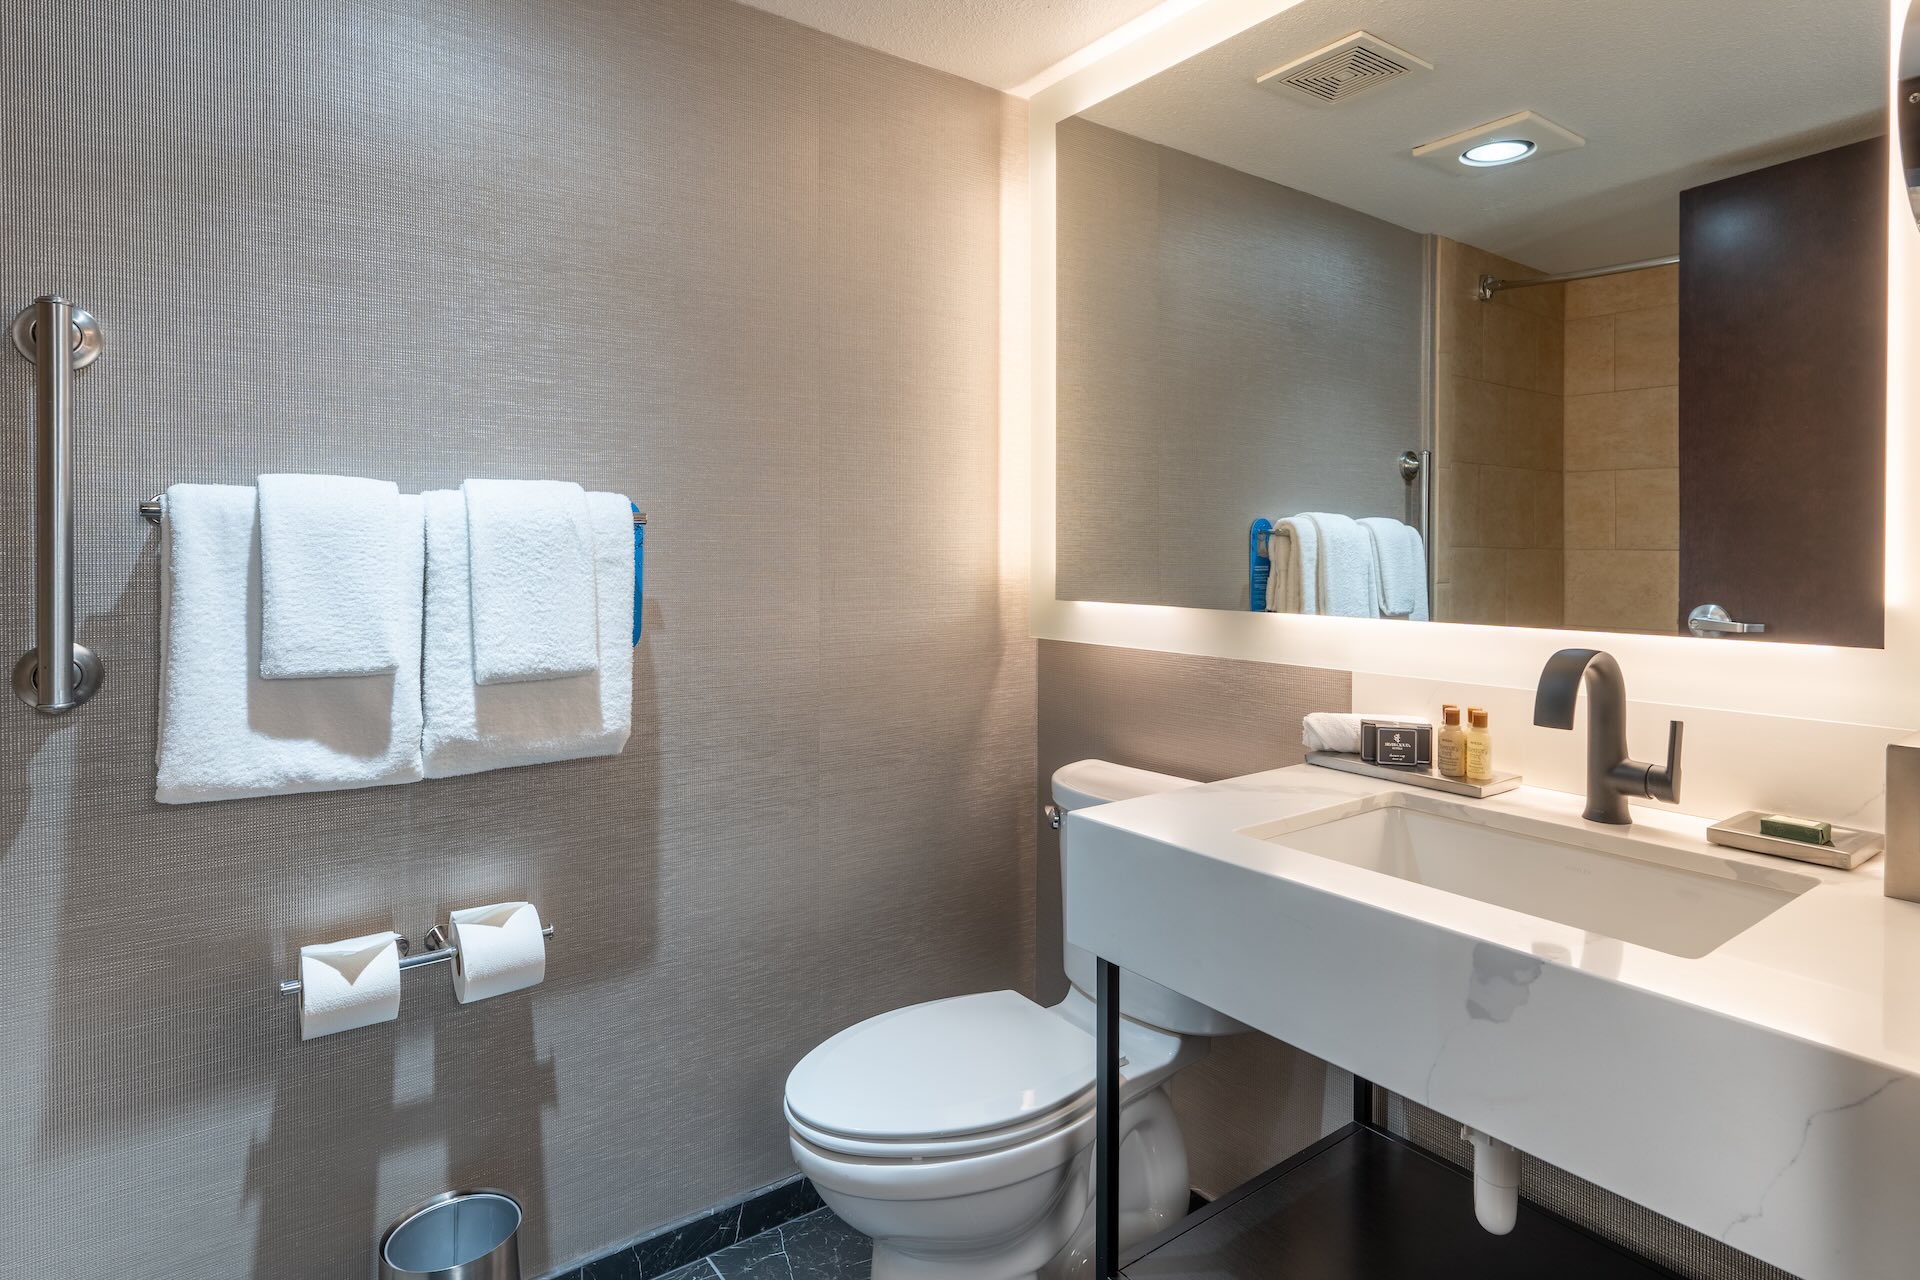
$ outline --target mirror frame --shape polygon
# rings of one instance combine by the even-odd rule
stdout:
[[[1169,0],[1061,68],[1062,75],[1029,99],[1031,544],[1031,632],[1034,638],[1381,674],[1467,686],[1530,689],[1546,657],[1563,646],[1604,647],[1624,664],[1634,700],[1879,726],[1920,726],[1920,472],[1920,379],[1909,377],[1904,359],[1920,329],[1920,235],[1909,207],[1898,147],[1888,147],[1889,327],[1885,647],[1879,650],[1553,629],[1401,622],[1063,600],[1056,597],[1056,124],[1306,0]],[[1890,126],[1895,117],[1898,60],[1909,0],[1885,0],[1890,9],[1886,90]]]

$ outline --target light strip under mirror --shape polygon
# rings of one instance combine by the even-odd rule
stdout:
[[[1530,686],[1547,655],[1569,645],[1605,646],[1630,671],[1638,701],[1867,725],[1920,725],[1920,559],[1910,550],[1920,533],[1920,478],[1908,475],[1920,407],[1903,366],[1920,314],[1920,246],[1895,149],[1887,167],[1888,310],[1886,546],[1884,648],[1700,640],[1678,636],[1376,621],[1059,599],[1056,590],[1056,409],[1057,224],[1056,125],[1275,16],[1319,0],[1180,0],[1149,33],[1041,89],[1030,101],[1031,284],[1032,626],[1036,638],[1338,669],[1508,689]],[[1887,105],[1892,106],[1895,63],[1907,0],[1893,0],[1888,12]]]

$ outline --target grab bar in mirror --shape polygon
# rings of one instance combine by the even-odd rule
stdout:
[[[20,657],[13,670],[13,689],[19,699],[44,714],[60,714],[86,702],[99,688],[104,671],[98,656],[74,641],[74,512],[72,438],[72,408],[75,372],[97,360],[102,348],[101,329],[92,315],[57,295],[42,295],[15,317],[10,330],[15,347],[35,368],[34,386],[35,516],[35,647]]]

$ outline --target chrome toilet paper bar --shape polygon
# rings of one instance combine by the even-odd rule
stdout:
[[[401,956],[399,967],[402,971],[442,963],[452,962],[458,957],[458,948],[452,946],[444,929],[437,925],[428,931],[424,940],[428,949],[416,955],[411,954],[411,944],[407,938],[401,936],[396,939]],[[303,991],[303,984],[298,978],[280,982],[278,989],[282,995],[295,995]],[[555,935],[555,928],[549,924],[541,929],[543,938],[552,939]]]

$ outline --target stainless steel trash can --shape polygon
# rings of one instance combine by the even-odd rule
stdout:
[[[478,1190],[445,1192],[408,1213],[390,1228],[380,1243],[380,1280],[521,1280],[516,1238],[523,1216],[517,1201],[501,1191]]]

